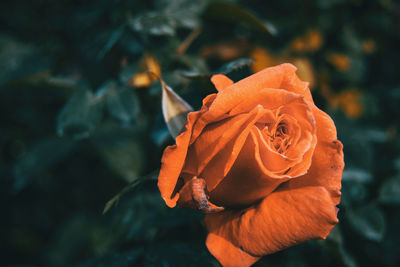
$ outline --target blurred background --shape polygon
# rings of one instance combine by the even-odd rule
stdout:
[[[343,176],[343,197],[339,214],[340,222],[326,240],[312,241],[263,258],[256,266],[400,266],[400,140],[399,136],[400,96],[400,2],[394,0],[238,1],[149,0],[145,1],[121,0],[68,0],[4,1],[0,2],[0,113],[1,123],[0,146],[0,266],[219,266],[218,262],[209,254],[204,244],[206,233],[201,214],[188,210],[167,208],[161,199],[156,184],[163,149],[174,142],[169,135],[161,113],[160,83],[145,72],[150,70],[161,75],[166,82],[196,109],[200,107],[202,98],[216,91],[208,80],[213,73],[224,73],[236,81],[266,67],[285,62],[296,64],[300,78],[309,82],[316,104],[332,116],[337,126],[339,139],[343,142],[346,166]]]

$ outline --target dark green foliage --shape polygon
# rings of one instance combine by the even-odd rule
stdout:
[[[397,176],[386,180],[382,186],[381,186],[379,194],[379,199],[381,203],[386,204],[394,204],[399,205],[400,203],[400,180],[399,176]]]
[[[76,139],[88,137],[95,128],[100,121],[102,116],[103,101],[102,96],[96,96],[89,90],[81,90],[72,96],[61,111],[58,118],[57,125],[57,132],[59,136],[69,135]]]
[[[164,0],[30,1],[16,0],[0,2],[0,109],[1,123],[0,146],[0,198],[2,213],[0,227],[0,265],[59,266],[219,266],[218,262],[209,254],[205,246],[206,229],[202,223],[202,214],[190,210],[166,208],[157,188],[157,178],[163,149],[174,141],[169,134],[161,113],[161,87],[157,81],[147,87],[135,88],[131,85],[132,76],[144,70],[141,61],[145,55],[153,55],[161,67],[163,80],[197,110],[204,96],[216,92],[209,80],[212,74],[224,73],[236,81],[250,74],[255,50],[259,48],[274,58],[274,64],[306,58],[312,66],[316,85],[312,92],[316,105],[331,115],[337,127],[338,137],[344,144],[345,167],[339,217],[340,223],[325,240],[313,241],[264,257],[254,266],[400,266],[400,82],[399,78],[400,62],[400,6],[398,1],[385,0],[377,1],[362,0],[274,1],[220,1]],[[293,41],[304,36],[310,29],[318,32],[323,42],[315,49],[293,49]],[[346,108],[356,105],[344,96],[337,106],[334,101],[355,88],[360,95],[361,114],[352,116]],[[333,54],[339,54],[351,63],[338,66],[329,57]]]

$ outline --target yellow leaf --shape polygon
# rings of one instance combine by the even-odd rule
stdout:
[[[150,86],[153,81],[153,80],[152,76],[148,73],[136,73],[132,78],[129,83],[131,85],[138,88],[142,87],[146,87]]]
[[[154,56],[146,54],[140,62],[139,64],[139,68],[140,72],[135,74],[128,83],[133,86],[138,88],[145,87],[149,87],[153,82],[157,80],[156,76],[157,77],[161,77],[161,69],[160,65]]]
[[[146,54],[148,55],[145,55],[143,61],[142,61],[144,65],[143,70],[147,72],[151,72],[158,76],[159,77],[161,77],[161,70],[160,65],[154,56],[150,55]],[[153,80],[155,80],[157,79],[153,77],[155,76],[152,76]]]

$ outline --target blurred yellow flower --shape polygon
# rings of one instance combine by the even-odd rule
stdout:
[[[274,55],[265,49],[260,47],[256,47],[249,56],[255,60],[251,66],[251,70],[255,73],[269,67],[286,62],[290,62],[297,67],[297,74],[301,80],[306,81],[310,83],[310,90],[314,87],[316,82],[315,79],[315,73],[312,64],[308,58],[292,58],[286,57],[279,55]]]
[[[300,38],[296,38],[292,43],[291,46],[291,50],[295,52],[304,51],[306,46],[304,39],[299,37]]]
[[[290,62],[294,64],[297,68],[297,74],[301,80],[309,82],[309,86],[311,90],[315,87],[315,83],[316,83],[314,68],[313,68],[312,64],[308,58],[296,58],[288,62]]]
[[[315,51],[319,50],[322,44],[323,40],[320,32],[316,30],[311,30],[307,33],[306,37],[307,43],[307,47],[308,47],[310,51]]]
[[[329,103],[332,108],[338,108],[342,109],[345,114],[349,117],[353,118],[357,118],[361,116],[363,112],[363,107],[361,103],[361,98],[362,96],[360,91],[356,89],[350,89],[334,95],[329,98]]]
[[[326,56],[326,60],[330,63],[337,69],[344,72],[349,70],[351,63],[350,58],[345,55],[337,53],[331,53]]]
[[[376,47],[375,42],[372,40],[366,40],[362,42],[362,48],[364,52],[369,54],[374,52]]]
[[[254,73],[263,70],[264,68],[272,66],[276,64],[278,60],[269,52],[267,50],[260,47],[257,47],[251,52],[250,57],[255,60],[251,66],[251,68]]]
[[[199,54],[203,57],[217,57],[221,59],[222,60],[227,61],[235,59],[243,55],[248,53],[251,48],[251,44],[244,40],[238,40],[234,41],[230,41],[208,46],[204,46]]]
[[[314,29],[310,29],[305,35],[297,38],[293,41],[290,47],[291,51],[296,52],[311,52],[318,51],[322,45],[323,41],[322,35],[321,35],[320,31]]]

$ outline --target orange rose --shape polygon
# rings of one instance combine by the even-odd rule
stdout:
[[[220,262],[223,266],[249,266],[263,256],[312,239],[325,238],[338,221],[336,205],[340,202],[341,177],[344,165],[343,159],[342,144],[337,138],[335,125],[329,116],[314,105],[307,83],[300,80],[295,74],[296,68],[290,64],[284,64],[265,69],[238,82],[234,83],[224,75],[214,75],[211,79],[219,93],[207,96],[203,101],[202,110],[189,113],[185,129],[176,139],[176,144],[165,149],[163,156],[158,185],[163,198],[169,207],[179,206],[195,208],[206,212],[205,222],[209,232],[206,243],[209,250]]]

